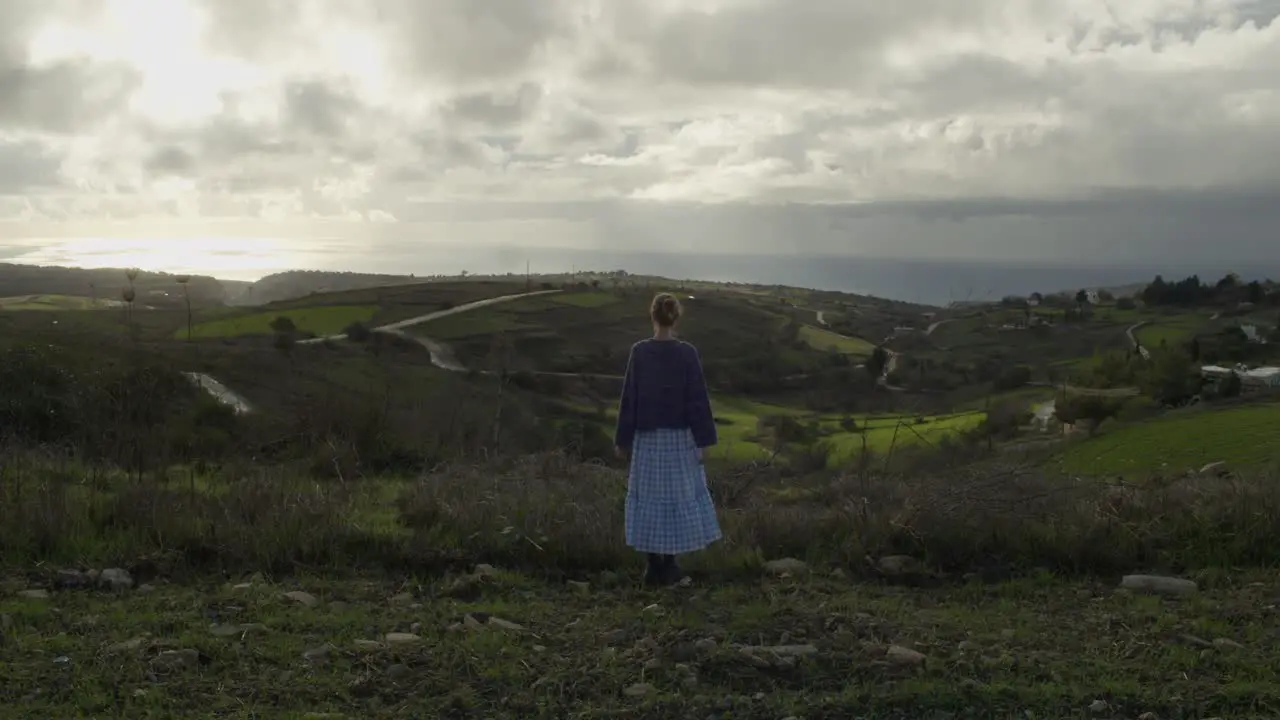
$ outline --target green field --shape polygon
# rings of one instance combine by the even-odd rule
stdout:
[[[0,298],[0,311],[44,311],[67,310],[84,310],[120,307],[124,304],[123,301],[65,295],[30,295]]]
[[[800,328],[800,338],[809,346],[816,349],[826,351],[833,351],[843,354],[859,356],[868,356],[876,349],[873,344],[860,338],[844,336],[818,327],[805,325]]]
[[[594,308],[614,304],[620,302],[620,298],[616,295],[604,292],[577,292],[573,293],[562,293],[553,295],[548,298],[553,302],[578,307]]]
[[[271,324],[278,317],[290,317],[300,332],[309,332],[321,336],[341,334],[349,325],[357,322],[369,324],[379,308],[373,305],[338,305],[272,310],[205,321],[194,325],[192,335],[197,338],[217,338],[253,335],[268,335],[272,333]],[[175,332],[175,337],[186,337],[186,327]]]
[[[1119,428],[1069,445],[1056,460],[1065,472],[1086,475],[1110,475],[1132,473],[1179,473],[1214,462],[1225,461],[1232,467],[1268,468],[1280,462],[1280,404],[1265,404],[1218,410],[1186,410],[1158,419]]]
[[[1203,320],[1197,317],[1175,317],[1160,319],[1135,331],[1134,335],[1143,346],[1150,348],[1158,347],[1163,344],[1172,345],[1189,341],[1204,324]]]
[[[923,417],[923,422],[912,416],[854,417],[863,432],[838,432],[826,438],[830,446],[829,464],[836,466],[850,463],[861,453],[864,446],[872,453],[883,455],[893,449],[927,444],[935,445],[945,437],[957,435],[977,428],[986,416],[983,412],[967,412],[953,415]]]

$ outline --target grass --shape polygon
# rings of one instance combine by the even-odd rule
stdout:
[[[1167,319],[1162,318],[1140,328],[1133,333],[1143,346],[1153,348],[1166,344],[1171,346],[1188,341],[1204,324],[1203,319],[1198,317],[1180,317]]]
[[[496,308],[480,308],[475,310],[447,316],[408,328],[409,333],[421,334],[434,339],[445,340],[454,340],[498,333],[522,330],[530,328],[518,315]]]
[[[46,311],[89,310],[107,308],[118,308],[123,306],[123,301],[65,295],[53,295],[43,294],[0,298],[0,311]]]
[[[606,306],[620,302],[620,298],[616,294],[605,292],[577,292],[573,293],[560,293],[549,297],[552,302],[578,307],[593,308]]]
[[[870,355],[876,349],[873,344],[860,338],[844,336],[818,327],[806,325],[800,327],[800,337],[806,344],[815,349],[826,351],[833,351],[843,354],[865,357]]]
[[[1223,584],[1187,601],[1173,602],[1115,592],[1110,585],[1040,577],[994,585],[915,590],[830,579],[821,567],[818,576],[705,585],[682,591],[646,592],[611,573],[580,576],[589,586],[574,586],[498,569],[468,599],[450,599],[451,578],[258,578],[242,588],[210,577],[116,597],[89,591],[56,592],[51,600],[0,599],[6,623],[0,657],[5,679],[0,698],[27,717],[474,717],[501,718],[617,717],[677,718],[692,717],[1078,717],[1101,699],[1107,717],[1273,716],[1280,711],[1280,661],[1268,651],[1275,627],[1267,588]],[[759,668],[737,646],[807,645],[813,654]],[[884,661],[889,644],[921,652],[922,664],[900,666]],[[478,622],[458,630],[466,616],[514,621],[520,629],[506,630]],[[1241,648],[1206,649],[1178,636],[1237,641]],[[320,601],[312,608],[287,600],[282,593],[301,590]],[[390,632],[412,632],[419,640],[389,646],[383,639]],[[191,666],[165,664],[185,650],[196,660]],[[1249,578],[1271,585],[1280,577],[1259,575]],[[641,697],[627,694],[642,683],[648,687]]]
[[[278,309],[224,317],[197,323],[192,327],[192,336],[198,338],[222,338],[252,335],[268,335],[272,333],[271,323],[279,317],[289,317],[300,331],[313,333],[318,336],[338,335],[355,322],[368,324],[379,310],[376,305],[336,305]],[[186,338],[186,327],[175,332],[174,338]]]
[[[1176,473],[1199,468],[1211,462],[1225,461],[1231,468],[1273,467],[1280,463],[1280,404],[1264,404],[1217,410],[1186,410],[1157,419],[1112,430],[1069,446],[1057,460],[1063,470],[1072,473],[1098,475]]]

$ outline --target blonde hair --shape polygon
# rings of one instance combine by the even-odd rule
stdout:
[[[681,305],[674,295],[667,293],[658,293],[651,303],[650,312],[652,320],[661,327],[673,327],[680,318],[682,313]]]

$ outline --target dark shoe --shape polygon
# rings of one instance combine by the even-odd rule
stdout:
[[[663,557],[662,574],[663,585],[672,586],[678,584],[684,578],[684,574],[678,563],[677,558],[673,555],[667,555]]]
[[[664,562],[662,556],[655,554],[648,554],[647,558],[648,564],[643,580],[644,586],[659,586],[664,584]]]

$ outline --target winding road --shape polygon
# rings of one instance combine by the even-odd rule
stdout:
[[[1143,359],[1150,359],[1150,354],[1146,347],[1140,345],[1134,333],[1139,329],[1149,324],[1151,321],[1142,321],[1133,325],[1126,329],[1126,335],[1134,348],[1138,349]]]
[[[556,289],[494,297],[463,304],[455,307],[410,318],[374,328],[370,331],[391,335],[418,344],[429,352],[431,363],[436,367],[450,372],[465,373],[470,371],[457,358],[452,349],[446,344],[428,337],[406,333],[403,329],[452,315],[519,299],[562,292]],[[194,382],[220,402],[232,406],[238,414],[253,412],[248,401],[212,377],[202,373],[184,373]],[[547,371],[526,371],[534,375],[548,377],[583,378],[621,380],[623,376],[615,374]],[[348,339],[345,334],[299,340],[298,345],[313,345],[331,341],[335,342]],[[477,370],[481,375],[498,375],[499,371]]]

